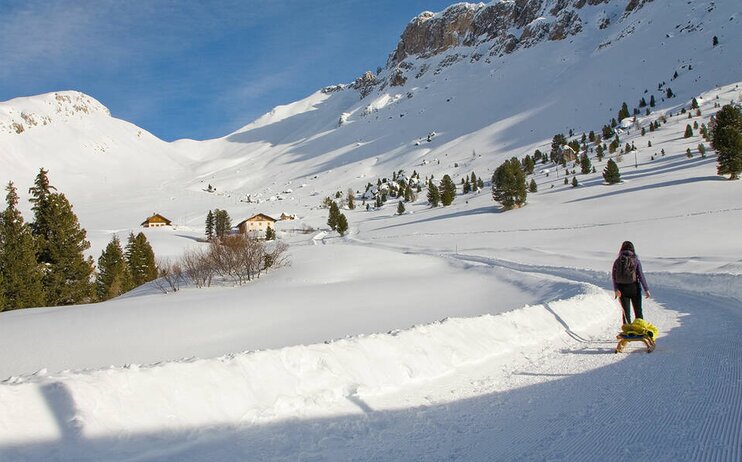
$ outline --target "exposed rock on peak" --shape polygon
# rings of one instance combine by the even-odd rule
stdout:
[[[30,97],[18,98],[5,102],[0,103],[0,133],[5,132],[20,134],[36,127],[49,125],[59,119],[68,119],[78,116],[84,116],[94,114],[111,115],[109,110],[95,99],[83,93],[75,91],[64,91]]]
[[[375,74],[374,75],[371,71],[367,71],[361,76],[356,79],[350,86],[352,88],[358,90],[362,98],[368,95],[375,87],[379,82]]]
[[[580,33],[586,27],[582,15],[584,8],[618,2],[625,4],[625,17],[653,0],[496,0],[485,4],[457,3],[440,13],[424,12],[413,19],[406,27],[395,50],[390,56],[387,66],[391,71],[388,75],[398,83],[406,77],[398,72],[407,57],[416,56],[426,58],[443,53],[452,48],[462,46],[472,48],[471,59],[476,61],[486,54],[493,56],[511,53],[521,48],[528,48],[544,41],[559,41]],[[608,27],[610,20],[606,18],[598,25],[602,28]]]

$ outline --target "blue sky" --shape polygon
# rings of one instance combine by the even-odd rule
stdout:
[[[0,100],[62,90],[78,90],[93,96],[109,108],[114,116],[133,122],[166,141],[182,138],[206,139],[223,136],[243,126],[275,106],[298,100],[327,85],[350,82],[362,73],[384,65],[409,20],[424,10],[441,11],[453,0],[225,0],[221,1],[191,0],[100,0],[82,1],[32,0],[14,1],[0,0]]]

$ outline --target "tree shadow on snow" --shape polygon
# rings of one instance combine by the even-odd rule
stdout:
[[[381,230],[407,226],[423,223],[462,217],[467,216],[471,216],[485,214],[498,214],[504,211],[502,208],[495,206],[486,206],[473,209],[462,210],[445,214],[441,214],[418,220],[394,224],[378,228],[375,230]],[[383,217],[388,219],[390,217]]]
[[[580,198],[569,201],[566,203],[573,203],[594,200],[617,195],[626,194],[639,191],[671,187],[686,184],[716,181],[723,181],[723,179],[717,176],[709,176],[705,177],[699,177],[683,179],[673,180],[665,182],[652,184],[629,188],[623,188],[619,186],[613,185],[614,190],[610,192]]]

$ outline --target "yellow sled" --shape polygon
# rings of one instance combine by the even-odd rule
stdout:
[[[641,341],[646,345],[648,353],[651,353],[654,349],[656,345],[656,339],[658,335],[658,329],[653,325],[641,319],[636,319],[633,323],[622,325],[622,332],[618,334],[616,338],[619,340],[615,352],[617,353],[621,352],[628,343],[635,341]]]
[[[628,334],[621,333],[616,337],[619,341],[615,349],[615,353],[620,353],[627,344],[631,342],[640,341],[644,343],[647,348],[647,352],[650,353],[655,349],[656,344],[654,340],[648,335],[643,335],[643,336]]]

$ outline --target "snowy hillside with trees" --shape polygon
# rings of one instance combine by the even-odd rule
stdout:
[[[43,224],[64,222],[76,237],[74,259],[96,279],[83,298],[49,298],[58,258],[24,266],[8,263],[35,260],[21,243],[4,263],[2,293],[50,308],[15,309],[3,300],[0,329],[0,460],[623,460],[740,460],[742,439],[739,353],[742,298],[741,181],[734,180],[742,131],[742,65],[736,45],[742,42],[742,7],[735,2],[589,1],[464,4],[413,18],[385,67],[347,84],[329,86],[297,102],[278,108],[220,140],[167,142],[115,117],[91,96],[64,91],[0,103],[0,182],[15,184],[2,214],[3,236],[34,236],[37,255],[49,247]],[[624,239],[634,242],[652,292],[643,313],[661,332],[651,355],[634,344],[623,354],[613,354],[622,317],[608,272]],[[292,217],[271,224],[275,240],[231,241],[239,226],[259,215]],[[54,218],[39,214],[46,180]],[[169,225],[145,228],[139,224],[159,215]],[[151,250],[160,273],[147,275]]]

